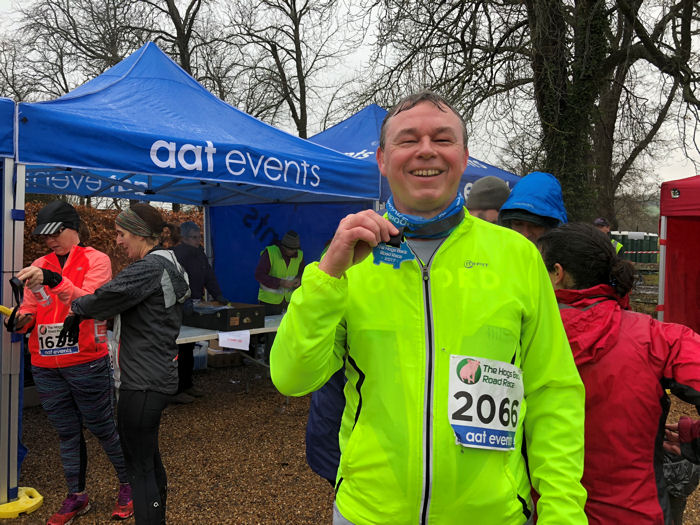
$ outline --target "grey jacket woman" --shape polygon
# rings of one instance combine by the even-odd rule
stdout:
[[[100,287],[92,294],[75,299],[72,303],[72,310],[77,315],[102,320],[115,317],[114,331],[120,343],[115,366],[120,369],[121,390],[151,390],[166,394],[175,394],[178,384],[178,369],[176,359],[179,350],[176,343],[182,320],[183,302],[191,295],[187,275],[171,251],[156,247],[145,256],[126,267],[111,281]]]

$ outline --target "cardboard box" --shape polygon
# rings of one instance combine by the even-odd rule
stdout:
[[[233,367],[242,366],[243,357],[237,352],[212,349],[208,349],[207,362],[207,366],[212,368]]]
[[[205,303],[201,303],[194,306],[194,311],[184,314],[183,319],[183,325],[222,331],[227,331],[246,330],[256,328],[264,327],[265,309],[263,305],[256,305],[241,303],[232,303],[226,306],[218,306]]]

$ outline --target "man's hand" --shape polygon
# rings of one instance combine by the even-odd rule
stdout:
[[[19,330],[23,328],[35,319],[33,314],[20,314],[16,316],[14,324],[15,324],[14,329]]]
[[[681,444],[693,443],[700,439],[700,421],[684,416],[679,419],[677,424],[667,424],[665,427],[665,433],[663,446],[665,451],[681,455]],[[697,460],[691,460],[695,462]]]
[[[667,424],[665,427],[665,433],[663,445],[663,449],[667,452],[680,456],[681,455],[680,442],[680,437],[678,431],[678,424]]]
[[[281,288],[290,289],[295,289],[299,286],[301,282],[301,278],[294,278],[292,279],[280,279],[280,286]]]
[[[391,236],[398,234],[398,229],[386,219],[371,210],[365,210],[359,213],[349,215],[342,219],[330,244],[326,253],[319,264],[320,269],[333,277],[340,278],[347,269],[363,260],[368,256],[372,249],[382,242],[387,242]]]

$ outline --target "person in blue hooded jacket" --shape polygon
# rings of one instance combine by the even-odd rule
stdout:
[[[541,172],[532,172],[526,176],[513,188],[509,197],[500,209],[499,216],[499,223],[520,233],[534,242],[548,230],[568,222],[560,183],[552,174]]]

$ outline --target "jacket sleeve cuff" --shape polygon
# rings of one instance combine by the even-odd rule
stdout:
[[[679,438],[682,443],[689,443],[700,438],[700,421],[694,422],[691,418],[687,417],[681,417],[678,424],[679,432]]]
[[[68,292],[72,292],[73,285],[71,281],[67,278],[63,277],[61,281],[55,286],[51,288],[51,292],[55,294],[60,294]]]
[[[328,274],[319,268],[319,262],[314,262],[306,266],[305,270],[302,276],[302,284],[308,285],[313,293],[347,293],[347,280],[345,275],[337,278]]]

